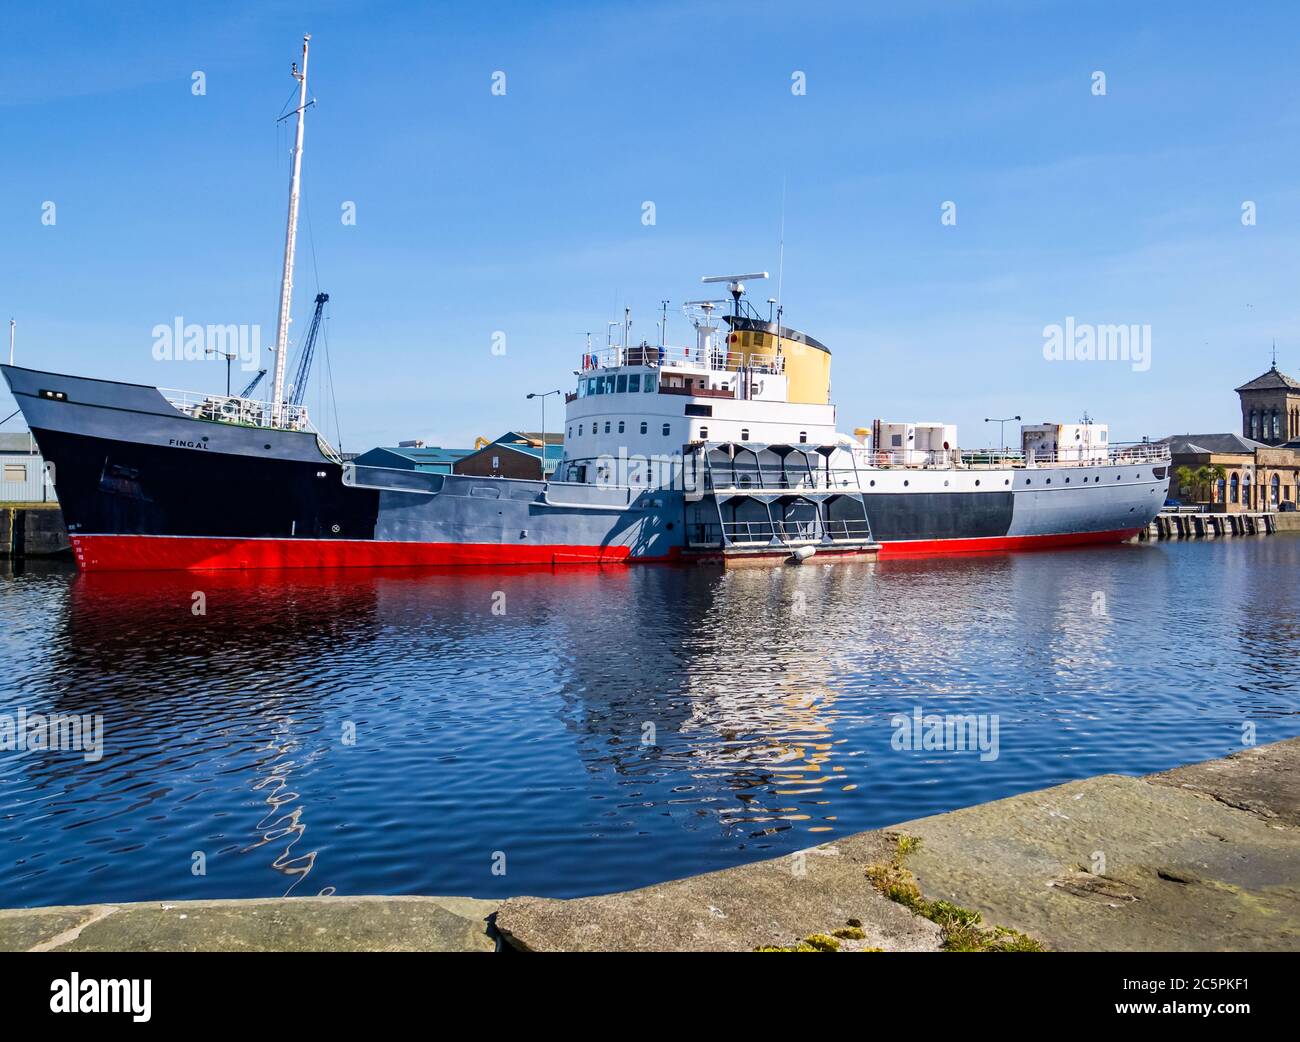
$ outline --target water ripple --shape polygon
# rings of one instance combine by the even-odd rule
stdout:
[[[1105,771],[1140,773],[1233,751],[1252,727],[1260,743],[1300,734],[1300,592],[1288,579],[1300,563],[1300,538],[1280,537],[929,561],[714,572],[676,568],[103,576],[42,567],[0,576],[2,712],[103,714],[106,754],[95,763],[74,752],[0,751],[0,886],[11,905],[320,893],[579,894],[625,888],[794,850],[826,838]],[[919,706],[927,713],[997,714],[999,756],[893,747],[894,718]],[[205,593],[206,615],[191,611],[197,591]]]

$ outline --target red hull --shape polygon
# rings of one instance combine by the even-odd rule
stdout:
[[[1139,528],[1108,531],[1009,537],[902,541],[887,541],[880,544],[879,558],[883,558],[1041,550],[1090,544],[1124,541],[1139,533]]]
[[[84,571],[185,570],[246,570],[287,568],[525,566],[648,563],[667,558],[631,558],[629,546],[510,545],[483,543],[428,543],[363,540],[255,539],[167,536],[101,535],[70,535],[76,561]],[[878,556],[888,558],[1035,550],[1126,540],[1139,532],[1139,528],[1114,531],[1033,536],[883,542]]]
[[[428,543],[364,540],[254,539],[170,536],[98,535],[70,535],[70,541],[78,564],[85,571],[169,570],[236,570],[302,568],[545,565],[626,563],[631,549],[625,546],[553,546],[458,543]]]

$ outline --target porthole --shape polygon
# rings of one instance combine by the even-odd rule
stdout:
[[[874,487],[876,483],[877,482],[873,479],[869,482],[870,486],[870,487]]]
[[[1051,484],[1051,480],[1052,479],[1048,478],[1045,483],[1049,485]]]
[[[976,479],[974,483],[976,487],[979,487],[981,483],[979,479]]]
[[[946,480],[944,482],[944,487],[948,487],[949,486],[949,482],[950,481]]]
[[[1031,479],[1026,478],[1024,484],[1027,486],[1032,484],[1032,483]]]
[[[1071,479],[1068,476],[1066,479],[1065,477],[1065,483],[1069,484]]]
[[[904,480],[903,483],[904,487],[906,487],[911,483],[907,480]]]
[[[1010,483],[1010,479],[1005,479],[1004,481],[1004,485],[1009,485]]]

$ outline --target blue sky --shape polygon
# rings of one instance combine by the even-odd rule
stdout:
[[[1300,375],[1300,84],[1293,70],[1298,14],[1293,4],[1044,2],[780,3],[293,3],[20,5],[8,0],[0,11],[0,316],[17,318],[19,364],[182,388],[223,389],[219,362],[155,362],[151,329],[162,322],[255,323],[273,341],[288,168],[286,129],[276,127],[304,30],[313,33],[309,114],[294,331],[305,331],[317,285],[331,294],[330,352],[344,448],[356,450],[413,436],[450,447],[539,422],[527,392],[570,386],[587,329],[597,335],[630,304],[634,337],[652,336],[660,302],[700,298],[700,275],[776,268],[784,183],[786,320],[830,345],[841,430],[879,418],[955,421],[966,447],[997,440],[983,416],[1072,421],[1086,410],[1122,439],[1238,428],[1234,386],[1266,370],[1274,336],[1282,369]],[[1080,323],[1151,325],[1152,365],[1045,361],[1042,328],[1070,316]],[[670,309],[669,341],[685,342],[688,325]],[[1257,225],[1242,226],[1242,202],[1256,203]],[[494,71],[506,72],[506,96],[490,93]],[[956,226],[939,221],[946,200],[957,203]],[[57,224],[40,223],[45,200],[56,202]],[[340,222],[343,202],[356,203],[356,226]],[[193,71],[205,72],[206,95],[191,94]],[[793,72],[806,74],[806,95],[791,93]],[[641,224],[644,201],[655,202],[656,224]],[[1106,96],[1091,92],[1096,70],[1106,73]],[[491,353],[495,331],[506,332],[506,354]],[[753,284],[756,302],[776,287]]]

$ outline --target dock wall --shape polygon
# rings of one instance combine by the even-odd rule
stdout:
[[[57,556],[71,552],[61,511],[56,502],[51,504],[0,505],[0,558],[16,559]]]
[[[854,951],[972,950],[970,942],[982,936],[985,950],[1195,951],[1300,950],[1300,737],[1147,776],[1103,775],[841,838],[789,855],[619,893],[565,900],[519,897],[502,902],[453,897],[318,897],[65,906],[0,910],[0,951],[500,950],[731,950],[778,948]]]
[[[1163,511],[1154,518],[1148,527],[1138,538],[1158,540],[1271,535],[1282,532],[1300,532],[1300,512],[1252,512],[1210,513]]]

